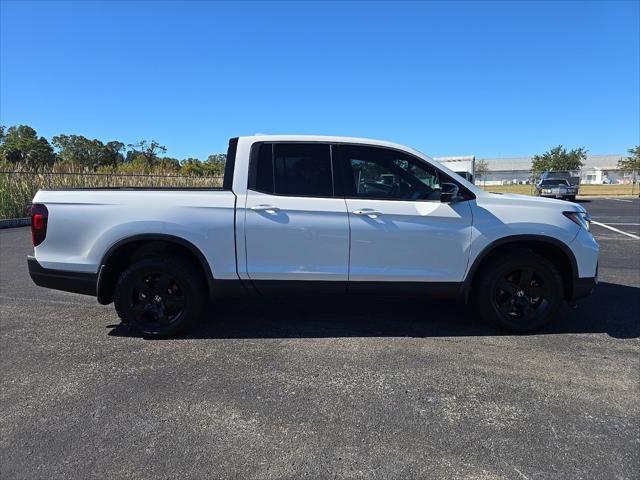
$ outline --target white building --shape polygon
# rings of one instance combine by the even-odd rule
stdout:
[[[531,183],[533,179],[531,172],[532,157],[516,157],[514,158],[485,158],[489,168],[489,173],[476,179],[476,183],[490,185]],[[635,178],[633,174],[620,172],[617,167],[618,160],[625,158],[625,155],[588,155],[580,172],[575,173],[580,176],[582,184],[630,183]],[[481,160],[477,158],[476,163]]]

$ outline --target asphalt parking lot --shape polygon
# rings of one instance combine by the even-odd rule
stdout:
[[[0,475],[2,479],[99,478],[461,478],[477,479],[637,478],[640,467],[640,238],[640,199],[595,199],[583,203],[599,224],[592,228],[601,245],[600,283],[593,295],[574,308],[564,308],[558,321],[535,335],[508,335],[464,316],[462,307],[447,302],[407,301],[230,302],[211,306],[209,318],[189,337],[162,341],[143,340],[118,327],[112,306],[99,306],[93,298],[41,289],[30,282],[24,256],[31,251],[28,228],[0,230]]]

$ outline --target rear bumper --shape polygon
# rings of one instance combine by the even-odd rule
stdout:
[[[42,267],[33,256],[27,256],[29,274],[35,284],[42,287],[58,290],[87,295],[96,296],[97,274],[49,269]]]

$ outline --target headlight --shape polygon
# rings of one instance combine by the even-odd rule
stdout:
[[[543,189],[543,193],[552,193],[552,190],[550,189]]]
[[[584,227],[588,231],[590,230],[591,216],[587,212],[571,211],[566,212],[562,212],[565,216],[578,225]]]

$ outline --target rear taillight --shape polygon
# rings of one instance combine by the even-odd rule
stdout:
[[[42,243],[46,238],[48,218],[48,211],[45,205],[39,204],[33,204],[30,211],[31,221],[32,242],[34,247]]]

